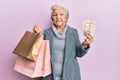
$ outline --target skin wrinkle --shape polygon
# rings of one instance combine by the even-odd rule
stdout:
[[[62,8],[55,8],[57,9],[53,9],[52,14],[52,18],[54,26],[55,25],[58,32],[61,32],[64,28],[66,26],[67,16],[64,9]]]

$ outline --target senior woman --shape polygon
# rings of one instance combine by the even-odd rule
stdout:
[[[86,37],[82,43],[80,42],[79,37],[77,30],[73,28],[66,24],[69,17],[69,13],[67,9],[66,10],[63,6],[55,5],[51,7],[51,17],[53,24],[52,23],[51,27],[44,31],[44,38],[45,40],[49,40],[50,44],[51,59],[52,67],[52,74],[42,79],[45,80],[81,80],[80,75],[80,71],[78,62],[76,58],[77,57],[83,57],[87,52],[90,47],[89,45],[93,42],[93,37],[89,34],[86,35]],[[40,31],[38,27],[37,27],[33,29],[35,30],[34,31],[38,32]]]

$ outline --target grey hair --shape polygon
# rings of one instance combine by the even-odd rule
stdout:
[[[52,11],[56,9],[60,8],[64,9],[68,20],[69,16],[69,11],[64,7],[60,5],[55,4],[55,6],[54,4],[51,8]],[[52,14],[51,17],[52,19]]]

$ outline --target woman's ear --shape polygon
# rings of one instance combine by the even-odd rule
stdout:
[[[68,20],[68,16],[66,16],[66,23]]]
[[[51,16],[51,20],[53,21],[52,14]]]

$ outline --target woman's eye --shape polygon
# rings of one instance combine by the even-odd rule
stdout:
[[[53,16],[58,16],[55,14],[53,14]]]
[[[60,16],[61,16],[65,14],[60,14]]]
[[[63,16],[65,14],[53,14],[52,16],[54,17],[55,16]]]

